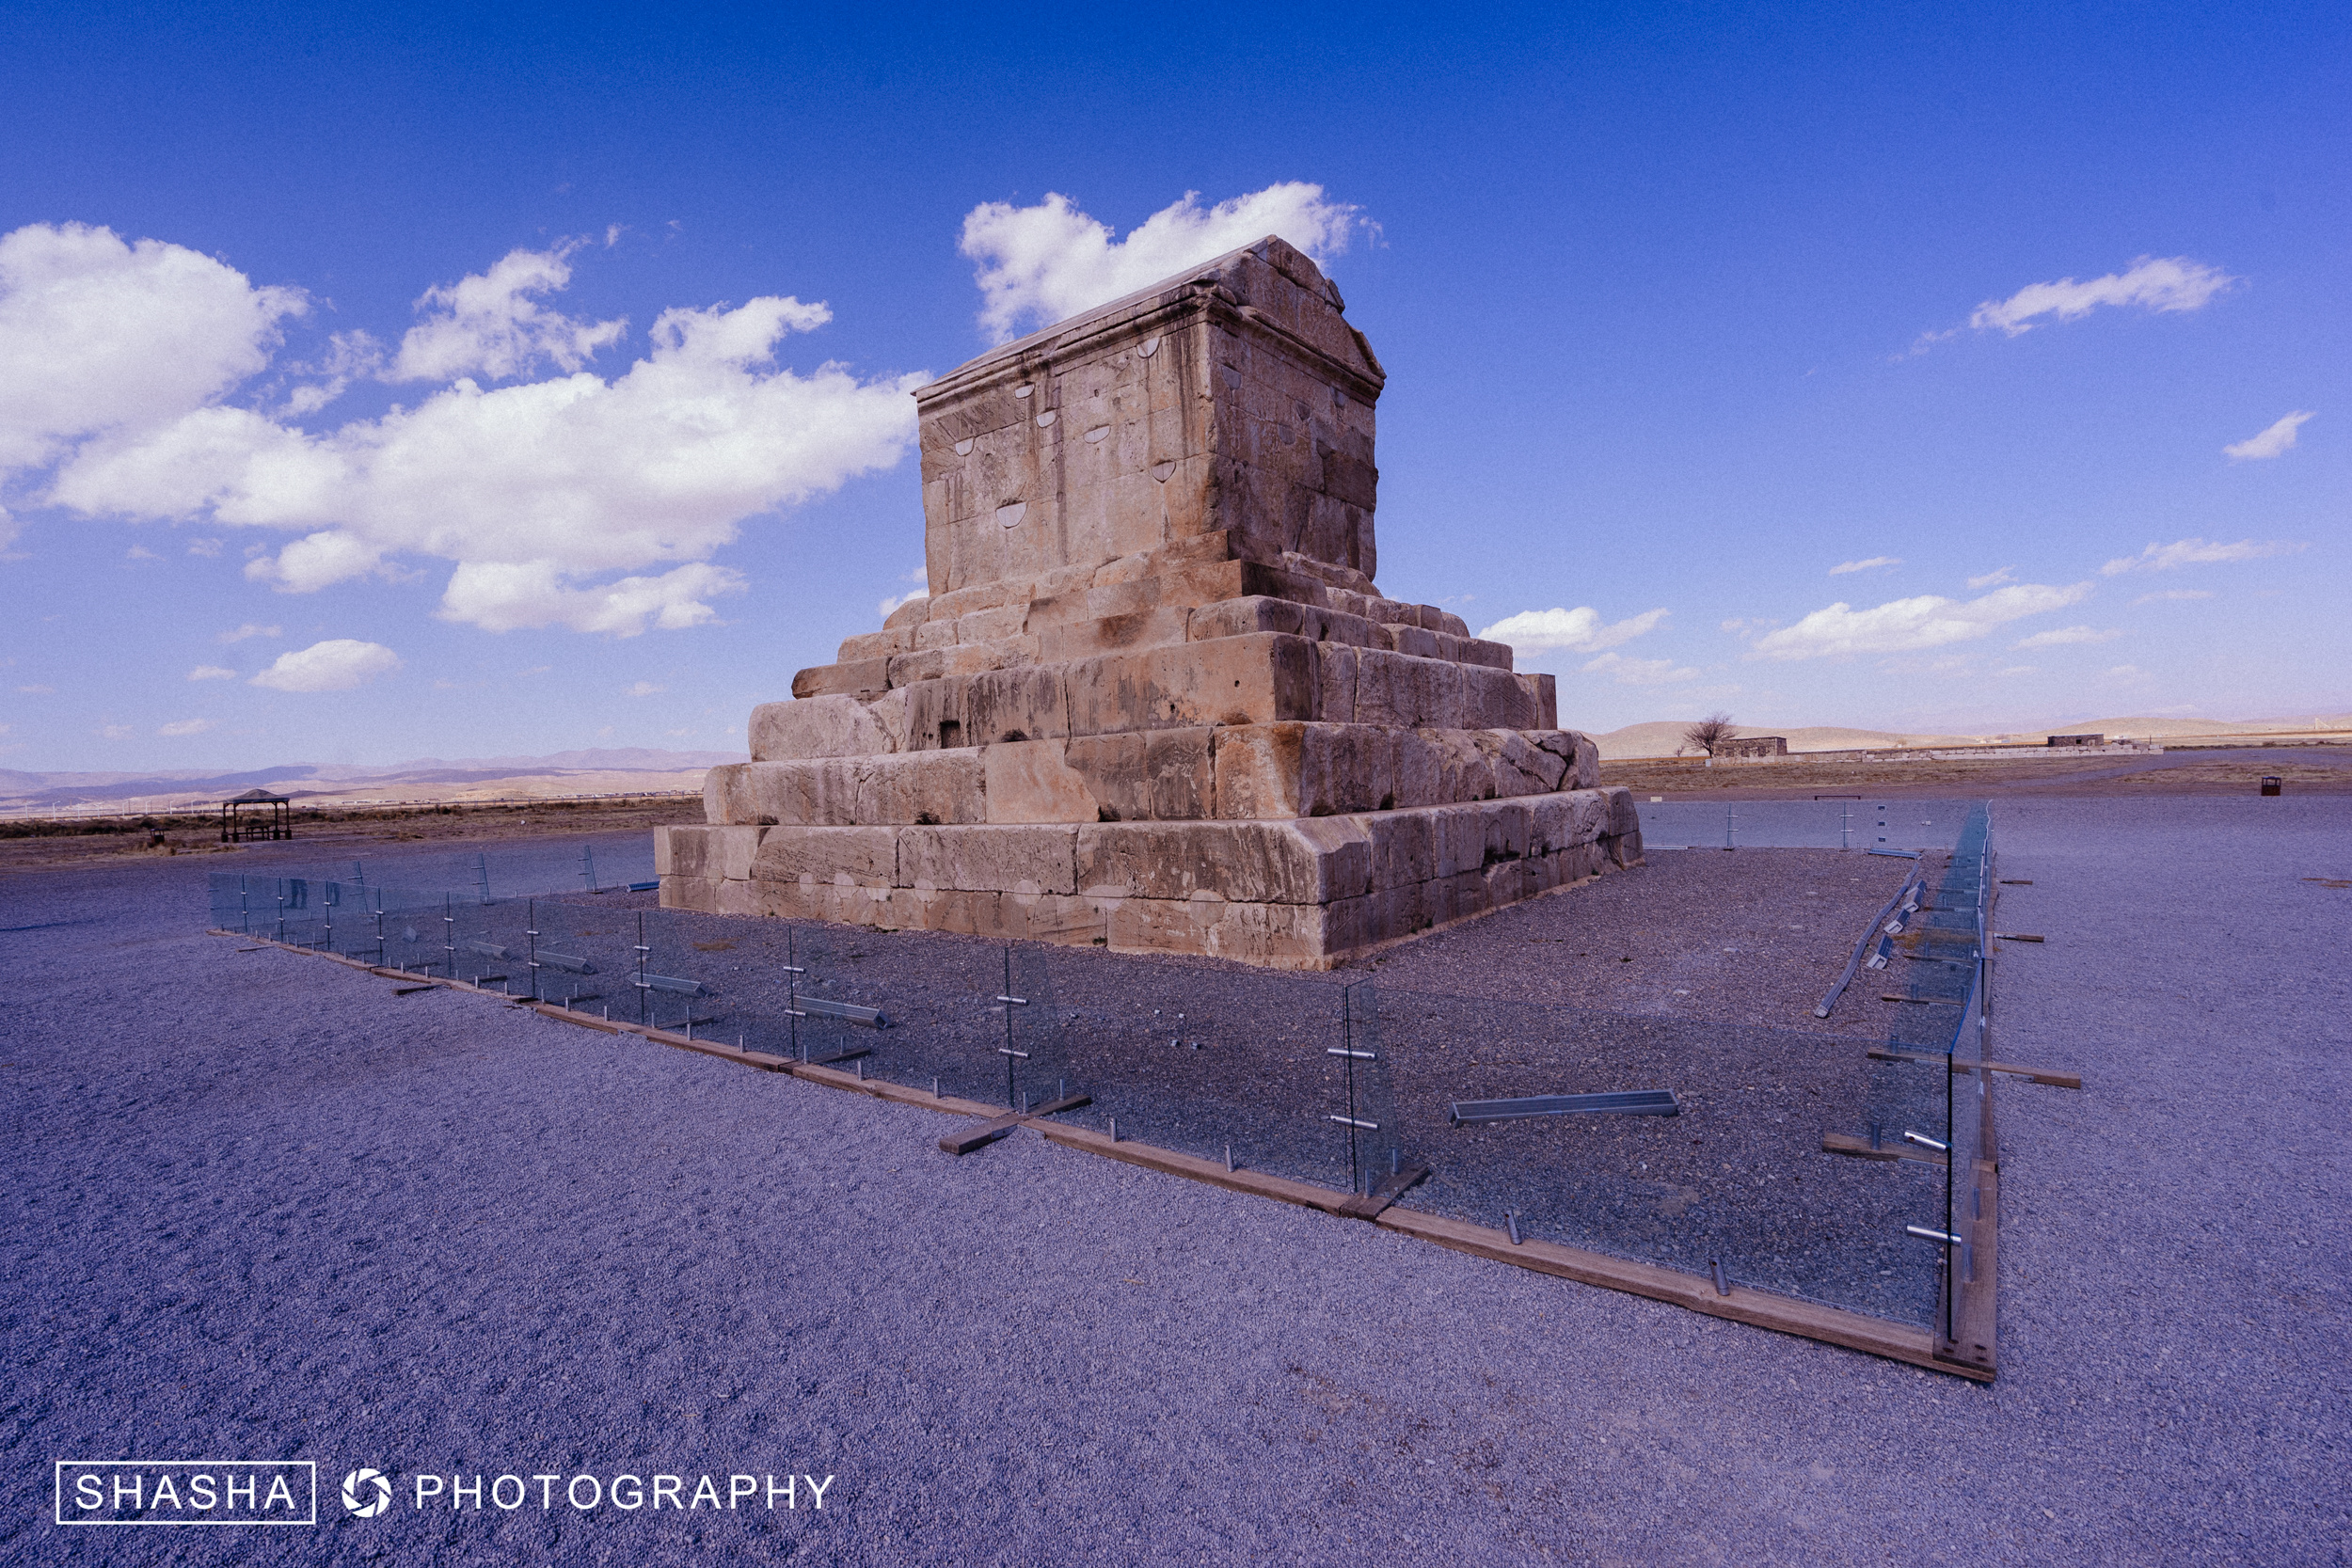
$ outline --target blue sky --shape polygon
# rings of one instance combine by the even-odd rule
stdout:
[[[2,768],[119,769],[539,752],[592,745],[735,748],[747,712],[919,582],[922,529],[906,388],[989,346],[988,304],[1024,325],[1261,219],[1322,255],[1391,374],[1379,409],[1381,586],[1504,632],[1560,682],[1562,722],[1595,729],[1725,707],[1744,722],[1979,730],[2131,712],[2233,718],[2352,708],[2345,512],[2352,476],[2352,217],[2344,177],[2352,24],[2342,8],[1712,8],[1690,6],[1483,14],[1463,27],[1417,12],[1239,15],[1106,8],[829,14],[11,6],[0,25],[0,508]]]

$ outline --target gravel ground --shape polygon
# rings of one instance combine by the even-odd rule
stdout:
[[[2342,1477],[2346,1460],[2346,1007],[2352,840],[2343,802],[2293,799],[2004,802],[1996,814],[2006,927],[2051,938],[2003,952],[1995,1054],[2084,1070],[2085,1093],[2003,1083],[2003,1376],[1988,1388],[1430,1248],[1362,1227],[1106,1163],[1022,1133],[963,1162],[937,1153],[938,1118],[502,1008],[199,935],[201,882],[168,862],[0,881],[0,956],[17,985],[0,1037],[8,1082],[6,1353],[7,1561],[2331,1561],[2352,1550]],[[323,1524],[278,1531],[58,1529],[48,1522],[51,1462],[86,1456],[315,1458]],[[675,1512],[551,1509],[409,1507],[413,1475],[442,1474],[834,1474],[824,1511]],[[347,1517],[335,1490],[359,1465],[392,1471],[401,1492],[383,1518]],[[1649,889],[1749,874],[1746,852],[1658,858]],[[1498,919],[1433,938],[1375,972],[1390,978],[1505,928]],[[1558,911],[1642,891],[1629,877],[1530,908]]]

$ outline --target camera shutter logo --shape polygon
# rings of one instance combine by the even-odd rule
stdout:
[[[348,1472],[342,1483],[342,1496],[346,1509],[357,1517],[373,1518],[388,1511],[391,1503],[391,1489],[389,1480],[379,1471],[371,1467]]]

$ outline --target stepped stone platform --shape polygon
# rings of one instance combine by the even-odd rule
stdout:
[[[1558,725],[1552,676],[1515,673],[1508,646],[1478,640],[1450,612],[1386,598],[1375,588],[1374,406],[1386,376],[1334,287],[1302,253],[1273,238],[990,353],[919,391],[929,597],[904,605],[751,716],[751,762],[710,770],[706,823],[657,833],[662,903],[671,907],[1215,955],[1269,966],[1314,968],[1639,861],[1640,828],[1625,790],[1599,790],[1594,742]]]

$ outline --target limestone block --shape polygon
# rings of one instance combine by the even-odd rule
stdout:
[[[995,671],[971,676],[964,691],[965,742],[981,746],[998,741],[1061,737],[1072,734],[1062,672],[1070,666],[1043,665]]]
[[[912,635],[913,628],[921,626],[927,618],[930,610],[930,602],[927,595],[919,595],[896,607],[884,619],[884,629],[905,631]]]
[[[1184,953],[1238,958],[1274,968],[1326,968],[1332,956],[1325,941],[1326,913],[1317,906],[1237,902],[1205,895],[1197,899],[1126,899],[1108,910],[1109,946],[1115,951]]]
[[[751,820],[734,814],[735,792],[740,783],[740,771],[747,764],[715,765],[707,770],[703,788],[706,821],[713,825]],[[666,830],[657,832],[657,846],[666,843]],[[657,873],[667,869],[657,861]]]
[[[716,884],[714,912],[722,915],[740,917],[756,917],[765,913],[762,885],[749,880],[728,879]]]
[[[1454,657],[1460,662],[1477,664],[1506,671],[1513,669],[1514,651],[1509,644],[1463,636],[1452,637]]]
[[[1479,732],[1480,743],[1492,761],[1497,797],[1511,797],[1549,792],[1559,789],[1569,766],[1565,759],[1535,745],[1528,734],[1511,728]]]
[[[1107,656],[1069,666],[1069,735],[1087,736],[1143,729],[1272,722],[1316,718],[1316,644],[1299,637],[1261,634]]]
[[[908,751],[909,695],[905,689],[895,689],[866,705],[868,712],[882,733],[887,744],[882,749],[887,751]]]
[[[715,853],[715,869],[707,870],[705,875],[739,879],[747,878],[763,834],[770,831],[761,825],[718,827],[711,830],[714,841],[709,846]]]
[[[1381,627],[1388,636],[1390,648],[1394,652],[1422,657],[1439,658],[1449,657],[1441,647],[1438,636],[1416,625],[1391,624]]]
[[[878,696],[888,689],[888,657],[880,657],[803,669],[794,675],[791,691],[796,698],[807,698],[824,695]]]
[[[1525,673],[1515,678],[1529,690],[1532,700],[1532,711],[1527,718],[1512,721],[1510,727],[1528,729],[1553,729],[1558,727],[1555,676],[1549,673]]]
[[[1454,667],[1461,672],[1463,686],[1461,728],[1542,729],[1555,727],[1542,719],[1537,682],[1549,682],[1550,676],[1525,676],[1484,666],[1465,665]]]
[[[1241,902],[1317,903],[1327,901],[1331,879],[1342,873],[1334,856],[1307,836],[1295,822],[1201,822],[1103,824],[1076,829],[1078,884],[1094,893],[1143,897],[1189,898],[1196,893],[1216,893]]]
[[[766,881],[797,881],[805,874],[828,882],[843,871],[860,881],[897,881],[898,829],[888,827],[817,827],[794,826],[768,829],[748,869],[749,879]]]
[[[1317,688],[1314,718],[1329,722],[1353,723],[1358,721],[1359,664],[1361,651],[1357,646],[1336,642],[1324,642],[1317,645]]]
[[[952,647],[959,640],[959,619],[933,616],[915,627],[911,641],[911,651],[929,651]]]
[[[1380,629],[1366,619],[1318,605],[1259,594],[1200,606],[1193,610],[1187,636],[1195,641],[1269,631],[1305,636],[1320,641],[1363,646],[1384,646]]]
[[[902,689],[904,701],[902,751],[948,750],[978,744],[967,721],[969,677],[955,677],[915,683]]]
[[[1066,764],[1084,778],[1099,820],[1188,820],[1209,816],[1216,793],[1212,740],[1222,733],[1203,726],[1073,738],[1068,744]]]
[[[1565,765],[1561,781],[1555,787],[1563,789],[1589,789],[1598,786],[1598,759],[1597,744],[1588,736],[1574,731],[1538,730],[1527,732],[1527,738],[1545,752],[1562,759]]]
[[[1066,740],[1049,739],[992,744],[980,749],[986,789],[986,820],[996,824],[1092,822],[1100,818],[1101,806],[1085,774],[1065,762]]]
[[[985,820],[985,768],[977,752],[969,750],[871,758],[858,764],[853,820],[862,823],[976,823]]]
[[[1071,894],[1076,892],[1074,845],[1081,829],[1073,826],[1037,825],[905,829],[900,832],[898,879],[901,884],[960,892],[993,892],[1027,894]]]
[[[1184,642],[1192,611],[1181,606],[1153,606],[1127,612],[1042,626],[1037,634],[1040,662],[1066,662],[1133,648]]]
[[[862,755],[896,750],[892,738],[868,706],[849,696],[831,695],[760,705],[754,709],[748,729],[752,760],[768,761]]]
[[[666,866],[658,863],[658,874],[717,879],[724,876],[727,828],[703,825],[673,825],[660,835],[667,846]]]
[[[963,643],[978,643],[1018,637],[1026,632],[1029,609],[1027,603],[1015,603],[990,610],[974,611],[961,616],[953,623],[957,641]]]
[[[1226,818],[1312,817],[1391,808],[1395,801],[1395,758],[1400,737],[1392,731],[1359,725],[1329,723],[1292,723],[1226,728],[1216,732],[1216,816]]]
[[[661,908],[682,909],[706,913],[717,913],[720,879],[680,875],[662,877],[659,896]]]
[[[985,818],[984,771],[977,753],[967,750],[732,765],[725,771],[720,820],[729,823],[838,827],[884,824],[977,822]]]
[[[838,662],[852,662],[872,657],[885,657],[912,647],[912,633],[904,630],[885,630],[854,636],[842,641],[837,655]]]

